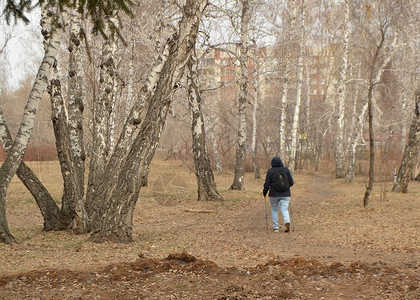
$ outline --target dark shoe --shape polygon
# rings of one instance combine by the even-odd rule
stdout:
[[[290,230],[290,223],[286,223],[285,226],[285,232],[289,232]]]
[[[273,231],[274,232],[279,232],[279,229],[278,228],[274,228]]]

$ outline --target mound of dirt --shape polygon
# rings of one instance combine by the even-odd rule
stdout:
[[[195,299],[319,299],[323,298],[338,299],[351,299],[365,297],[371,299],[419,299],[419,275],[402,273],[394,269],[377,265],[370,265],[358,262],[346,266],[338,262],[329,264],[324,264],[316,260],[299,257],[287,260],[270,260],[265,264],[252,267],[220,267],[212,261],[198,259],[189,253],[172,253],[163,259],[149,258],[141,253],[134,263],[114,264],[94,270],[71,271],[67,270],[50,270],[36,271],[0,277],[0,299],[23,299],[27,297],[39,299]]]

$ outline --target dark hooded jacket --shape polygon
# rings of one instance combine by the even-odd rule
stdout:
[[[281,170],[279,169],[284,169],[289,179],[290,185],[291,186],[293,186],[294,182],[291,174],[289,168],[285,167],[280,157],[275,156],[272,160],[271,164],[272,168],[267,171],[266,179],[264,185],[264,187],[263,192],[264,198],[269,190],[269,197],[290,197],[291,195],[290,189],[286,190],[287,191],[280,192],[274,189],[271,185],[274,181],[274,176],[278,176],[277,171]]]

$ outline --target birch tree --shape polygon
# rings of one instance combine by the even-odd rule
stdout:
[[[116,68],[115,67],[114,49],[113,44],[116,33],[111,31],[111,25],[112,19],[107,19],[104,29],[104,33],[109,38],[103,39],[101,57],[99,85],[99,95],[94,104],[93,131],[93,143],[92,147],[87,190],[86,208],[89,218],[92,219],[94,214],[96,217],[101,215],[100,207],[93,200],[99,188],[101,179],[105,176],[105,168],[111,154],[111,135],[112,111],[114,107],[114,85]]]
[[[412,175],[413,168],[415,161],[420,141],[420,92],[416,92],[415,97],[415,106],[412,123],[410,128],[409,135],[407,142],[405,146],[404,152],[401,164],[398,173],[396,181],[394,183],[392,190],[393,192],[397,192],[408,193],[408,185],[410,178]]]
[[[261,178],[260,173],[258,168],[257,151],[257,115],[259,102],[260,94],[259,85],[259,81],[260,80],[256,79],[254,90],[255,90],[253,97],[254,101],[253,100],[252,119],[252,128],[251,145],[252,161],[253,165],[254,175],[256,179]]]
[[[246,112],[248,89],[248,81],[249,83],[248,74],[249,71],[248,66],[248,25],[250,21],[250,4],[248,0],[241,0],[240,39],[240,52],[239,59],[241,76],[240,79],[240,88],[238,104],[238,133],[236,149],[235,171],[234,180],[230,188],[233,190],[244,190],[245,161],[246,141]]]
[[[182,9],[183,13],[176,34],[169,39],[163,51],[162,59],[159,64],[159,69],[155,69],[153,76],[148,76],[156,83],[152,85],[146,85],[142,91],[142,96],[148,98],[148,105],[147,112],[133,143],[128,152],[121,146],[126,144],[127,136],[123,135],[132,125],[128,119],[110,161],[107,165],[105,175],[101,183],[101,190],[96,191],[95,195],[97,203],[103,207],[103,213],[91,237],[96,241],[111,240],[121,242],[132,242],[132,234],[133,212],[141,189],[139,171],[141,163],[151,146],[160,138],[160,126],[164,123],[171,101],[169,95],[179,84],[186,64],[194,47],[200,19],[203,11],[207,4],[206,0],[195,1],[187,0]],[[135,106],[130,114],[132,117]],[[127,155],[121,156],[125,151]],[[118,165],[122,167],[114,168]]]
[[[197,60],[194,51],[193,52],[188,63],[188,69],[189,73],[188,78],[188,98],[189,106],[191,111],[193,148],[195,171],[197,180],[198,192],[198,200],[201,201],[211,200],[216,201],[222,201],[223,199],[218,192],[216,186],[213,173],[211,166],[206,144],[206,137],[204,119],[202,108],[202,99],[198,84],[197,67]]]
[[[17,170],[16,174],[21,181],[30,192],[34,198],[43,216],[44,220],[43,231],[61,230],[65,229],[69,226],[70,220],[62,212],[48,191],[31,169],[22,161]],[[13,144],[13,140],[5,121],[1,106],[0,108],[0,141],[6,153],[8,153]]]
[[[351,32],[350,19],[351,15],[350,4],[348,0],[344,1],[345,5],[345,14],[343,26],[343,46],[342,63],[340,69],[339,75],[338,98],[338,113],[337,124],[336,147],[335,157],[336,167],[336,178],[344,178],[346,173],[345,172],[345,164],[344,160],[345,156],[344,149],[344,123],[346,95],[346,89],[348,78],[348,70],[349,50],[350,36]]]
[[[83,119],[84,106],[82,82],[83,84],[82,47],[83,33],[81,25],[81,15],[75,8],[71,7],[68,10],[68,16],[70,20],[70,34],[68,50],[69,51],[68,84],[68,118],[69,130],[70,146],[75,175],[80,196],[84,197],[85,177],[85,162],[86,156],[84,144]]]
[[[44,56],[35,79],[35,81],[27,102],[19,131],[5,161],[0,168],[0,242],[7,243],[13,243],[15,240],[9,229],[6,217],[6,199],[7,189],[22,160],[25,151],[28,144],[33,126],[36,111],[42,95],[46,88],[51,77],[52,68],[57,59],[57,53],[60,43],[60,39],[61,29],[58,29],[53,26],[53,18],[56,14],[47,2],[40,3],[42,16],[41,23],[44,35]]]
[[[364,208],[369,204],[369,198],[373,187],[374,179],[374,162],[375,158],[374,131],[374,108],[375,104],[374,97],[375,88],[380,83],[384,71],[396,49],[396,44],[398,35],[397,32],[391,33],[390,27],[393,23],[392,17],[397,15],[397,10],[393,7],[382,6],[380,2],[376,7],[368,6],[370,5],[365,6],[366,10],[365,15],[368,18],[364,19],[373,23],[373,32],[369,32],[367,26],[362,27],[366,34],[370,34],[373,43],[372,52],[368,60],[368,77],[367,104],[369,139],[369,178],[365,193],[363,200]],[[388,53],[384,54],[386,48]],[[371,15],[377,13],[373,16]]]
[[[304,80],[304,73],[305,65],[304,67],[305,43],[305,7],[303,0],[298,9],[297,2],[293,2],[294,7],[294,11],[299,14],[299,32],[300,38],[299,43],[300,43],[299,47],[298,65],[296,89],[296,100],[293,117],[293,121],[291,131],[291,153],[289,158],[289,162],[288,166],[292,173],[294,172],[295,168],[297,147],[298,145],[298,130],[300,110],[302,98],[302,88]]]

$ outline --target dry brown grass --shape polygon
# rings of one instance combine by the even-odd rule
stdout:
[[[257,265],[273,258],[289,258],[297,255],[324,260],[348,262],[359,260],[370,262],[381,260],[397,267],[418,267],[414,259],[419,255],[420,182],[411,182],[408,194],[387,193],[384,199],[380,183],[375,184],[370,205],[366,208],[362,207],[365,178],[358,178],[354,184],[345,184],[341,181],[299,171],[295,175],[296,184],[292,189],[292,206],[296,231],[288,235],[281,233],[275,238],[272,233],[266,234],[265,223],[264,200],[261,194],[264,179],[255,179],[252,173],[246,174],[246,191],[232,191],[228,189],[232,182],[233,173],[228,171],[222,175],[215,175],[219,191],[226,201],[222,202],[196,202],[196,184],[194,172],[179,161],[156,159],[151,166],[149,187],[142,188],[134,218],[134,243],[126,245],[108,243],[96,244],[88,241],[89,235],[74,235],[68,232],[42,232],[43,220],[34,200],[18,179],[14,178],[8,191],[7,214],[10,228],[19,243],[12,246],[0,245],[0,274],[9,274],[36,269],[56,268],[87,269],[113,263],[134,261],[140,252],[149,257],[164,257],[171,253],[185,251],[203,259],[210,259],[223,266]],[[39,176],[58,203],[62,191],[60,170],[57,162],[28,163]],[[386,186],[388,192],[392,187],[389,182]],[[273,238],[278,239],[278,245],[273,243]],[[162,188],[161,181],[166,182],[166,187]]]

